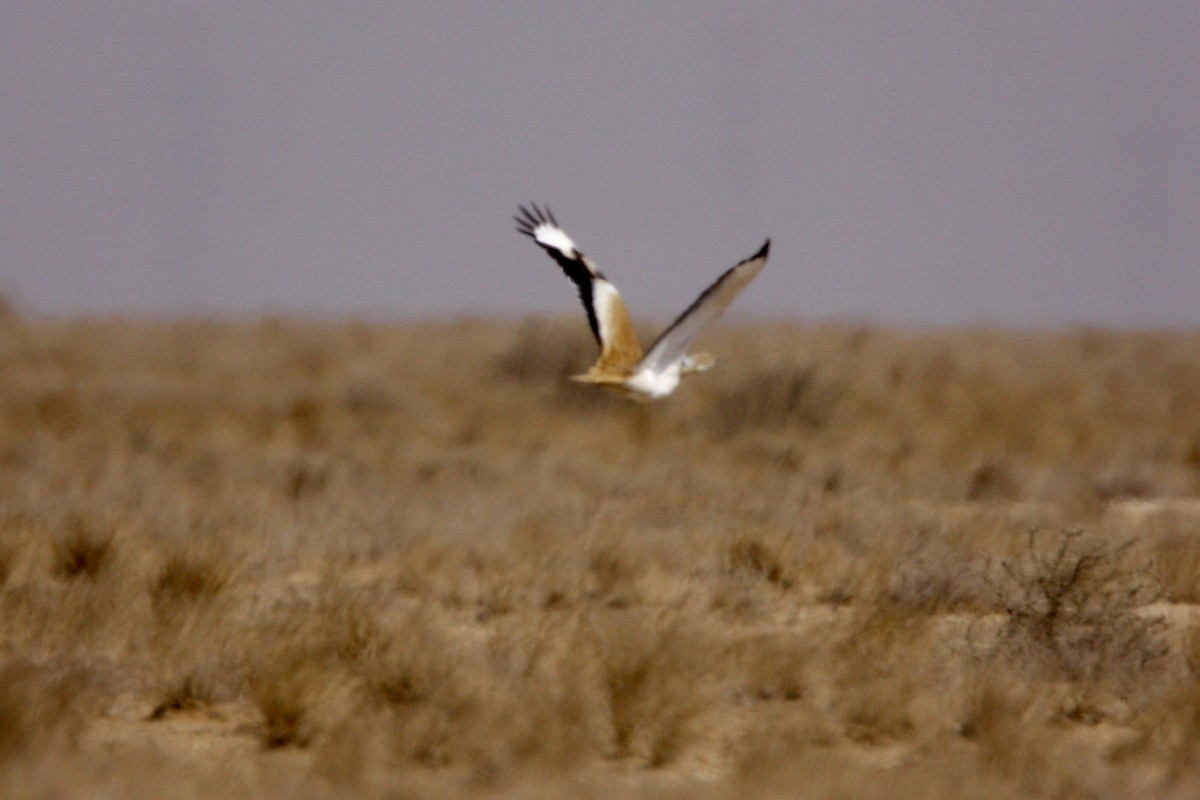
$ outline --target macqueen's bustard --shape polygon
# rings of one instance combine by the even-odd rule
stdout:
[[[617,290],[580,250],[558,224],[550,209],[531,204],[529,208],[521,206],[515,219],[518,231],[530,237],[552,257],[576,286],[600,350],[598,360],[585,374],[574,376],[573,380],[600,385],[612,389],[629,398],[645,402],[666,397],[675,390],[684,374],[708,369],[716,360],[708,353],[687,354],[688,347],[700,331],[719,316],[732,301],[761,271],[767,261],[770,244],[769,238],[756,253],[726,271],[695,300],[644,352],[636,336],[623,301]]]

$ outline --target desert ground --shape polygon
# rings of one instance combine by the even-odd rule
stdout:
[[[589,366],[595,347],[579,318],[396,323],[284,318],[157,320],[145,318],[44,319],[0,310],[0,796],[7,798],[215,797],[930,798],[1198,797],[1200,776],[1200,331],[905,329],[846,323],[728,321],[700,342],[720,360],[664,402],[640,406],[564,378]]]

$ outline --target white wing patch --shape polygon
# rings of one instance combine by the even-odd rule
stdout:
[[[553,248],[563,253],[566,257],[571,258],[577,255],[576,245],[562,229],[552,224],[543,223],[533,229],[533,238],[540,245]]]

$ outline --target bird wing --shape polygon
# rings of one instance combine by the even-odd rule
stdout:
[[[529,207],[519,206],[520,215],[514,216],[519,232],[530,237],[551,256],[576,287],[586,312],[591,329],[600,347],[600,354],[596,367],[612,370],[630,369],[641,360],[643,352],[635,333],[623,301],[617,290],[579,249],[558,224],[548,207],[543,209],[532,203]]]
[[[653,343],[639,366],[648,368],[656,372],[664,370],[672,363],[686,354],[688,348],[695,337],[702,329],[716,319],[742,290],[761,272],[768,258],[770,243],[769,238],[758,252],[727,270],[696,299]]]

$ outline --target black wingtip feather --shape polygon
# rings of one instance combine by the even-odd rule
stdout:
[[[771,242],[770,238],[767,238],[762,246],[756,254],[750,258],[754,259],[768,256]]]
[[[516,229],[519,233],[533,237],[534,235],[533,228],[528,221],[519,216],[515,215],[512,217],[516,223]]]
[[[559,226],[556,219],[548,205],[542,207],[531,201],[528,205],[518,205],[519,213],[513,217],[518,226],[517,230],[524,234],[535,238],[533,232],[538,226],[548,224]]]

